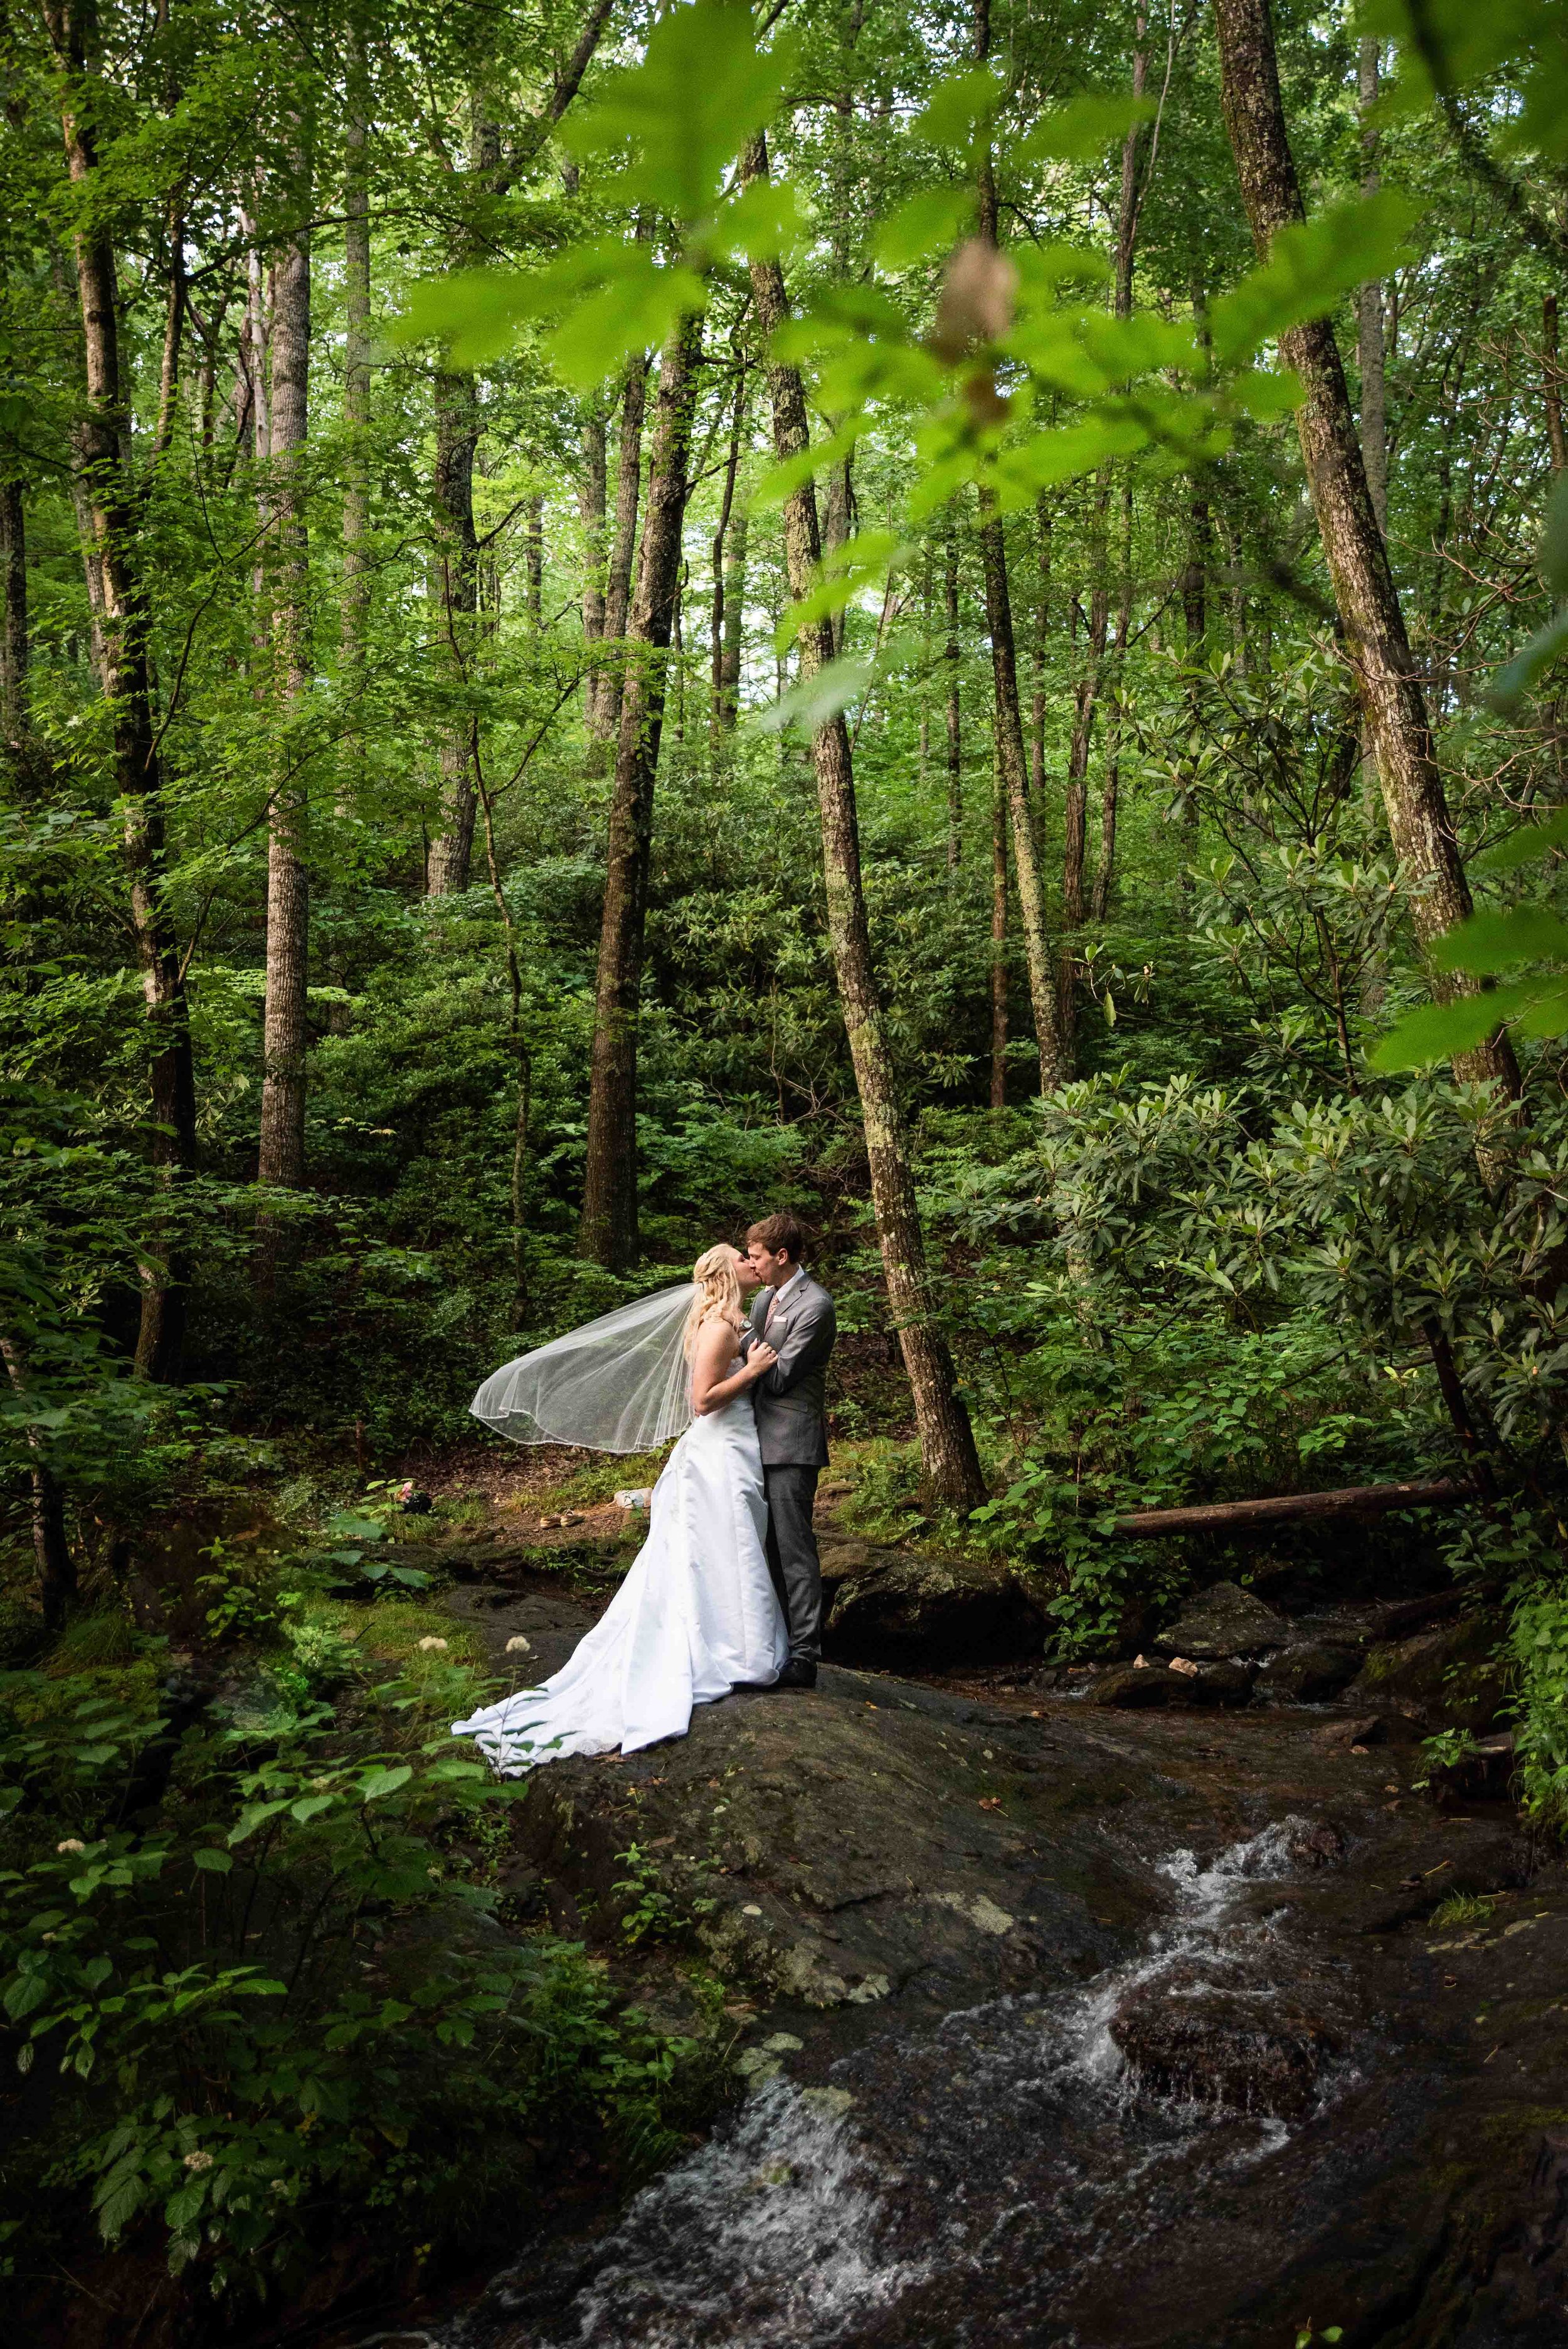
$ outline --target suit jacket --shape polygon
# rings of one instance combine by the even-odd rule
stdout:
[[[762,1460],[765,1466],[790,1464],[825,1466],[829,1460],[825,1412],[825,1369],[837,1335],[833,1300],[825,1288],[807,1276],[779,1302],[765,1336],[779,1358],[752,1388]],[[753,1304],[746,1347],[763,1336],[772,1290],[762,1288]]]

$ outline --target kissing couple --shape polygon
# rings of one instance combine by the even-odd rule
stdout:
[[[812,1519],[817,1480],[827,1461],[824,1372],[837,1335],[833,1300],[803,1265],[804,1236],[794,1216],[780,1212],[749,1226],[745,1253],[722,1242],[698,1258],[690,1281],[605,1316],[493,1373],[473,1400],[472,1413],[516,1443],[566,1443],[616,1453],[645,1450],[684,1429],[653,1491],[647,1538],[604,1615],[552,1678],[454,1724],[453,1734],[473,1736],[499,1772],[512,1776],[550,1757],[637,1749],[687,1732],[692,1707],[740,1690],[811,1689],[820,1654],[821,1578]]]

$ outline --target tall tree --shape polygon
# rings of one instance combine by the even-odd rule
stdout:
[[[346,95],[344,170],[345,253],[344,277],[345,322],[343,414],[346,445],[342,527],[344,578],[342,624],[343,690],[351,712],[344,749],[349,799],[357,799],[364,761],[364,740],[359,722],[364,692],[369,611],[370,460],[368,437],[371,417],[371,257],[368,154],[368,80],[362,33],[352,18],[346,33]]]
[[[83,556],[98,643],[99,679],[110,717],[116,796],[122,812],[131,924],[148,1019],[150,1152],[162,1184],[171,1186],[196,1164],[196,1100],[188,1002],[169,895],[169,862],[159,744],[148,648],[149,614],[141,564],[140,508],[132,471],[130,389],[122,374],[115,258],[108,224],[111,209],[98,199],[98,122],[101,118],[90,51],[91,12],[75,0],[47,0],[45,19],[57,68],[62,135],[77,208],[71,237],[82,331],[85,398],[74,434],[73,499],[84,526]],[[185,1269],[171,1239],[167,1250],[140,1267],[141,1303],[136,1357],[139,1368],[154,1378],[171,1378],[179,1366],[185,1320]]]
[[[985,1489],[967,1411],[958,1392],[952,1354],[938,1324],[906,1142],[903,1117],[876,982],[861,874],[852,761],[848,729],[841,710],[813,734],[812,755],[819,802],[830,938],[864,1127],[873,1207],[889,1300],[912,1390],[925,1477],[934,1495],[950,1506],[976,1506]],[[798,601],[810,590],[821,561],[821,542],[814,483],[809,475],[784,503],[783,524],[788,585]],[[769,368],[775,452],[781,462],[799,458],[810,444],[804,391],[797,368],[774,359]],[[783,272],[776,260],[754,260],[749,267],[762,346],[769,349],[789,316]],[[799,640],[799,672],[804,681],[817,677],[834,657],[831,626],[823,617],[802,626]],[[759,134],[748,146],[741,168],[748,181],[769,178],[767,140]]]
[[[296,150],[297,174],[290,193],[302,221],[285,238],[275,271],[271,336],[271,559],[269,564],[274,678],[282,718],[281,761],[270,799],[263,1087],[257,1173],[263,1184],[298,1188],[304,1181],[309,931],[309,887],[305,858],[309,813],[305,728],[311,678],[310,585],[304,460],[309,425],[311,296],[310,150],[307,132]]]
[[[625,634],[631,657],[623,681],[597,971],[581,1241],[585,1254],[610,1268],[623,1269],[634,1261],[639,1247],[636,1136],[637,1038],[655,792],[681,565],[683,525],[688,492],[687,469],[700,351],[700,322],[689,317],[679,322],[662,352],[649,472],[648,502],[635,594]]]
[[[1280,335],[1280,354],[1305,388],[1296,420],[1310,493],[1344,634],[1345,648],[1376,756],[1392,842],[1403,869],[1418,941],[1426,948],[1472,911],[1470,895],[1434,751],[1422,690],[1367,481],[1333,322],[1324,318],[1288,327]],[[1305,219],[1305,212],[1283,108],[1269,0],[1214,0],[1224,116],[1255,247],[1264,257],[1281,229]],[[1457,1073],[1518,1091],[1518,1067],[1507,1034],[1501,1031],[1473,1050],[1454,1056]],[[1459,979],[1450,985],[1472,992],[1477,982]]]
[[[1387,477],[1386,365],[1383,284],[1372,279],[1359,288],[1357,336],[1360,385],[1360,436],[1369,495],[1380,531],[1387,532]],[[1359,40],[1357,82],[1363,160],[1363,193],[1376,194],[1380,185],[1379,139],[1374,113],[1379,95],[1380,42],[1377,36],[1364,35]]]

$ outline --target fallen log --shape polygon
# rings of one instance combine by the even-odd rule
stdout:
[[[1243,1531],[1251,1526],[1375,1515],[1408,1507],[1442,1507],[1457,1506],[1477,1499],[1475,1488],[1464,1479],[1445,1478],[1418,1482],[1383,1484],[1239,1501],[1140,1511],[1118,1517],[1113,1530],[1130,1537],[1153,1537],[1191,1533]]]

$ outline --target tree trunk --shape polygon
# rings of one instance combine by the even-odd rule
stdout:
[[[21,765],[27,730],[26,680],[30,646],[26,569],[25,506],[21,481],[13,480],[0,483],[0,573],[4,588],[3,625],[0,628],[0,739],[11,761]]]
[[[579,481],[579,511],[583,533],[585,569],[583,600],[583,623],[585,647],[591,648],[603,641],[605,625],[605,536],[607,497],[607,436],[605,417],[596,409],[584,420],[582,429],[583,463]],[[599,674],[590,648],[584,699],[584,722],[592,726],[596,701]]]
[[[284,246],[276,269],[272,330],[273,628],[276,675],[283,706],[284,769],[274,786],[269,830],[265,1009],[258,1180],[272,1186],[300,1187],[304,1181],[308,955],[308,884],[305,857],[308,803],[299,730],[311,682],[307,523],[303,458],[308,431],[311,280],[310,234],[302,229]],[[308,178],[297,192],[308,202]]]
[[[1369,281],[1358,290],[1358,358],[1361,387],[1360,435],[1368,492],[1380,533],[1387,530],[1387,472],[1384,297],[1381,281]],[[1376,36],[1363,36],[1358,43],[1358,103],[1362,118],[1363,192],[1373,195],[1379,189],[1378,133],[1369,118],[1379,91],[1380,41]]]
[[[536,633],[543,627],[543,495],[537,492],[527,501],[524,533],[526,608],[529,618]]]
[[[1556,480],[1568,467],[1568,447],[1565,447],[1559,357],[1558,300],[1554,293],[1543,296],[1542,312],[1543,343],[1543,390],[1553,476]]]
[[[167,893],[168,862],[160,776],[147,647],[148,619],[139,566],[138,505],[129,471],[129,409],[121,380],[114,260],[99,207],[93,207],[73,238],[77,284],[83,330],[86,404],[76,428],[72,496],[84,528],[84,554],[102,688],[110,710],[117,796],[122,807],[132,927],[149,1021],[150,1154],[161,1182],[171,1188],[195,1162],[195,1091],[187,998]],[[59,67],[62,129],[70,179],[86,194],[98,169],[81,16],[63,0],[50,0],[45,16]],[[184,1268],[170,1247],[141,1267],[141,1310],[136,1353],[137,1368],[157,1380],[177,1372],[184,1329]]]
[[[369,611],[370,570],[367,543],[370,524],[369,429],[371,378],[370,301],[366,78],[361,33],[351,21],[346,30],[348,108],[345,162],[345,330],[343,417],[346,445],[343,514],[343,603],[341,652],[344,695],[350,711],[344,749],[347,801],[351,806],[360,798],[364,779],[364,737],[361,723]]]
[[[935,1310],[894,1072],[876,985],[861,870],[852,762],[847,725],[841,712],[815,733],[812,749],[820,809],[830,940],[863,1119],[872,1199],[889,1299],[911,1385],[926,1484],[935,1498],[960,1510],[978,1506],[985,1489],[967,1412],[958,1393],[952,1355],[934,1319]],[[798,599],[812,585],[822,549],[814,485],[809,478],[786,502],[782,516],[789,584]],[[808,447],[810,428],[799,371],[775,360],[769,368],[776,457],[787,461]],[[749,267],[762,346],[767,348],[789,315],[782,270],[776,261],[756,260]],[[832,633],[824,618],[801,628],[799,649],[799,675],[815,678],[832,657]],[[745,180],[767,179],[767,142],[759,136],[749,144],[741,167]]]
[[[1296,416],[1306,475],[1344,635],[1346,657],[1357,685],[1376,756],[1393,844],[1404,871],[1417,938],[1424,949],[1471,912],[1471,900],[1433,750],[1423,696],[1367,483],[1339,351],[1330,321],[1322,318],[1285,329],[1279,340],[1281,360],[1301,378],[1306,395]],[[1255,246],[1264,256],[1279,229],[1305,216],[1284,117],[1268,0],[1215,0],[1224,115]],[[1511,1042],[1501,1030],[1478,1049],[1454,1057],[1460,1078],[1494,1081],[1516,1095],[1520,1078]]]
[[[1404,1508],[1460,1506],[1478,1498],[1476,1488],[1461,1480],[1445,1478],[1422,1482],[1395,1483],[1132,1513],[1115,1519],[1114,1531],[1122,1537],[1161,1538],[1187,1534],[1241,1532],[1249,1526],[1362,1517]]]
[[[603,639],[609,654],[606,664],[599,667],[590,733],[600,743],[610,743],[618,734],[625,661],[617,648],[626,635],[640,497],[643,432],[646,400],[647,357],[634,357],[624,389],[620,420],[614,536],[607,581]]]
[[[717,761],[723,734],[735,726],[738,705],[740,635],[746,558],[746,517],[734,517],[734,502],[745,413],[747,384],[744,366],[738,376],[720,511],[712,545],[713,596],[710,616],[710,742]],[[732,527],[738,534],[734,554],[729,544]]]
[[[1008,1028],[1008,978],[1006,957],[1008,857],[1007,854],[1008,799],[1000,758],[994,761],[992,800],[992,880],[990,999],[991,1019],[990,1064],[990,1105],[996,1110],[1006,1105],[1006,1060]]]
[[[609,828],[591,1066],[585,1189],[581,1234],[583,1252],[610,1269],[624,1269],[637,1256],[636,1048],[654,799],[674,619],[680,578],[687,469],[701,343],[700,320],[682,320],[666,344],[661,361],[641,563],[626,636],[632,657],[624,675]]]
[[[1181,580],[1185,646],[1188,739],[1194,759],[1206,677],[1208,645],[1208,579],[1212,558],[1212,528],[1209,501],[1201,487],[1195,487],[1188,506],[1188,552]],[[1190,868],[1196,861],[1200,844],[1200,812],[1195,791],[1190,787],[1185,797],[1184,822],[1188,871],[1183,873],[1183,893],[1191,887]]]
[[[989,494],[983,492],[980,533],[987,616],[993,659],[995,761],[1011,819],[1013,859],[1038,1053],[1042,1094],[1057,1090],[1068,1072],[1060,1026],[1043,885],[1029,804],[1004,529]]]
[[[478,600],[478,548],[473,506],[473,471],[480,428],[477,389],[472,376],[442,372],[436,378],[436,453],[434,481],[438,543],[434,577],[439,638],[438,656],[456,707],[447,721],[439,750],[441,788],[439,833],[429,846],[426,887],[432,897],[462,893],[469,887],[475,823],[475,717],[466,699],[476,645]]]
[[[1126,652],[1130,626],[1131,609],[1132,485],[1129,475],[1122,488],[1122,574],[1113,648],[1112,678],[1109,709],[1106,774],[1102,798],[1100,852],[1091,895],[1091,916],[1097,923],[1107,918],[1114,877],[1119,810],[1119,751],[1123,731]]]
[[[1049,636],[1049,595],[1052,535],[1052,515],[1047,499],[1042,494],[1037,502],[1037,594],[1033,665],[1031,774],[1038,838],[1045,805],[1045,769],[1046,665]]]
[[[959,633],[959,552],[957,529],[950,523],[945,539],[944,594],[947,634],[944,651],[947,678],[945,705],[947,774],[947,867],[950,876],[960,869],[962,852],[963,781],[962,764],[961,647]]]

